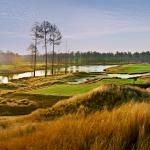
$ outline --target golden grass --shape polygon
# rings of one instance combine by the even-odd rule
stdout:
[[[0,149],[3,150],[65,150],[148,150],[150,143],[150,103],[144,103],[146,102],[139,103],[135,103],[131,102],[129,103],[117,108],[115,108],[111,111],[106,110],[98,111],[86,117],[82,114],[83,115],[76,114],[65,116],[59,119],[54,121],[44,122],[40,122],[28,123],[17,127],[0,130]]]
[[[76,113],[80,111],[83,111],[87,113],[88,114],[92,112],[98,111],[104,108],[111,109],[122,104],[126,103],[130,101],[149,101],[150,99],[150,92],[149,94],[146,90],[142,90],[142,89],[130,86],[122,85],[118,85],[111,84],[107,85],[104,85],[99,87],[92,91],[85,94],[72,97],[71,98],[66,100],[62,100],[53,105],[51,108],[45,109],[40,109],[34,112],[33,111],[32,117],[36,119],[37,120],[42,120],[40,119],[47,120],[52,119],[58,117],[68,114]]]
[[[33,77],[21,78],[16,80],[12,80],[12,82],[21,87],[21,86],[24,87],[33,88],[45,86],[53,84],[53,83],[62,81],[62,80],[71,76],[72,76],[72,74],[69,74],[65,75],[61,75],[47,76],[46,78],[44,77]]]
[[[57,103],[48,109],[40,109],[29,115],[24,116],[12,117],[0,117],[0,150],[149,150],[150,148],[150,102],[149,104],[150,97],[149,93],[145,90],[129,86],[112,85],[108,85],[102,86],[90,92],[83,95],[73,97],[67,100],[63,100]]]
[[[13,116],[18,115],[23,115],[28,114],[35,110],[39,108],[48,108],[55,104],[56,103],[60,100],[69,97],[60,96],[42,95],[37,94],[33,94],[23,93],[16,92],[14,93],[5,93],[1,96],[0,97],[0,116],[4,116],[9,115]]]

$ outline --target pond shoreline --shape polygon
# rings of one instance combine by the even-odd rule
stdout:
[[[117,66],[115,65],[93,65],[91,66],[72,66],[68,67],[68,72],[71,73],[80,72],[84,72],[88,73],[93,72],[99,73],[104,72],[104,69],[114,66]],[[33,71],[29,72],[25,72],[25,71],[22,73],[13,74],[9,75],[5,74],[6,75],[0,75],[0,82],[3,83],[7,83],[13,79],[14,81],[14,79],[18,79],[28,77],[33,77]],[[36,76],[41,77],[39,76],[44,76],[45,74],[45,70],[36,70]],[[60,68],[60,73],[63,72],[64,72],[65,68]],[[48,70],[47,75],[51,75],[51,70]]]
[[[115,73],[107,71],[108,70],[114,67],[119,67],[116,65],[108,65],[104,64],[106,65],[89,65],[83,66],[85,65],[77,66],[72,66],[68,67],[68,73],[78,73],[83,74],[81,77],[79,77],[80,80],[84,80],[84,77],[85,78],[87,78],[84,74],[85,73],[89,75],[99,76],[100,79],[102,77],[100,76],[105,76],[107,78],[118,78],[122,79],[137,78],[146,75],[150,75],[150,72],[147,71],[139,73]],[[0,74],[0,83],[4,83],[6,84],[12,81],[24,78],[28,78],[33,77],[33,72],[28,72],[24,71],[23,73],[19,73],[10,75],[7,76],[6,74],[1,76]],[[40,69],[41,70],[36,70],[36,77],[43,77],[45,73],[45,71]],[[62,71],[63,73],[65,68],[60,68],[60,73],[61,75]],[[48,76],[52,75],[51,74],[51,70],[48,70]],[[89,79],[90,80],[91,76]]]

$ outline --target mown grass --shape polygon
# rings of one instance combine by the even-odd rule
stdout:
[[[52,95],[45,96],[47,95],[33,94],[25,93],[25,91],[44,86],[53,84],[56,82],[61,82],[58,80],[62,80],[61,81],[65,78],[66,78],[71,75],[60,75],[58,76],[48,76],[47,78],[43,77],[39,77],[33,78],[34,77],[29,78],[25,78],[17,80],[13,80],[13,82],[6,84],[0,84],[0,116],[6,116],[11,115],[9,116],[21,115],[25,115],[30,113],[35,110],[39,108],[45,108],[50,107],[57,102],[62,99],[64,99],[64,97],[60,96],[50,96]]]
[[[136,81],[133,79],[104,79],[100,81],[94,80],[88,82],[84,84],[76,85],[71,85],[66,83],[71,80],[72,80],[77,77],[77,78],[80,77],[91,76],[91,74],[85,74],[79,73],[81,74],[73,74],[53,76],[48,76],[47,78],[43,77],[29,78],[25,78],[17,80],[13,80],[12,83],[6,84],[0,84],[0,98],[1,96],[0,103],[0,115],[12,115],[10,116],[19,115],[23,115],[28,114],[39,108],[46,108],[50,107],[59,101],[63,99],[71,96],[78,95],[88,92],[102,85],[113,83],[120,85],[125,84],[143,84],[144,80],[142,79],[137,79]]]
[[[85,113],[89,114],[89,113],[104,109],[105,108],[110,109],[110,110],[117,106],[121,105],[130,101],[144,101],[142,100],[149,101],[150,99],[150,93],[145,90],[135,87],[124,85],[118,85],[111,84],[107,85],[104,85],[97,88],[92,91],[89,92],[84,94],[72,97],[68,99],[62,100],[53,105],[51,108],[45,109],[41,109],[36,111],[31,114],[32,118],[35,118],[35,120],[41,120],[39,119],[47,120],[52,119],[68,114],[70,114],[84,111]]]
[[[82,94],[88,92],[93,89],[99,87],[100,85],[111,84],[109,83],[116,84],[142,84],[143,82],[143,80],[142,79],[138,79],[136,82],[134,79],[117,79],[113,78],[115,79],[103,79],[103,80],[92,83],[80,84],[74,85],[65,83],[63,84],[55,84],[47,87],[36,89],[31,91],[30,93],[39,94],[43,94],[58,95],[67,96],[71,96],[79,94]]]
[[[51,85],[58,82],[64,82],[61,80],[67,80],[65,79],[69,77],[72,75],[60,75],[58,76],[48,76],[47,78],[43,77],[39,77],[33,78],[34,77],[29,78],[25,78],[17,80],[13,80],[13,82],[6,84],[0,84],[0,116],[8,116],[8,115],[12,116],[19,115],[23,115],[28,114],[35,110],[39,108],[45,108],[50,107],[57,102],[62,99],[66,98],[68,97],[59,96],[43,95],[37,94],[33,94],[25,93],[25,91],[29,91],[35,88],[42,87],[47,85]]]
[[[21,125],[19,125],[13,128],[2,129],[0,133],[0,149],[3,150],[65,150],[149,150],[150,140],[150,104],[142,102],[143,103],[135,103],[131,102],[129,103],[117,108],[114,108],[111,112],[105,109],[97,112],[88,116],[84,116],[84,114],[76,114],[64,116],[61,118],[53,121],[43,122],[35,122],[31,123],[27,122]]]
[[[130,73],[128,74],[143,73],[150,72],[150,64],[124,64],[126,65],[122,65],[114,67],[113,67],[106,69],[106,72],[109,73]]]

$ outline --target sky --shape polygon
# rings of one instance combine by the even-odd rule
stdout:
[[[127,51],[133,52],[138,51],[146,51],[150,50],[150,0],[0,0],[0,50],[6,51],[7,50],[13,51],[22,54],[28,53],[27,49],[32,41],[31,32],[31,28],[35,21],[40,23],[45,20],[56,24],[62,33],[63,39],[61,45],[56,48],[60,51],[65,50],[66,41],[67,41],[69,50],[80,51],[93,51],[104,52]],[[41,54],[42,52],[42,48],[38,47]],[[49,50],[51,50],[51,46],[49,46]]]

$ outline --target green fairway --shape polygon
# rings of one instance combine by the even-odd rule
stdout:
[[[138,73],[143,73],[150,72],[150,64],[130,64],[126,65],[123,65],[119,66],[106,69],[106,72],[109,73],[127,73],[131,74]]]
[[[138,84],[142,84],[143,82],[143,81],[139,79],[140,80],[134,81],[134,79],[104,79],[95,83],[87,84],[89,83],[85,84],[72,85],[68,84],[57,84],[47,87],[34,90],[29,93],[40,94],[44,94],[64,96],[71,96],[84,93],[89,91],[100,86],[100,85],[107,84],[115,83],[116,84],[134,84],[134,83]]]

